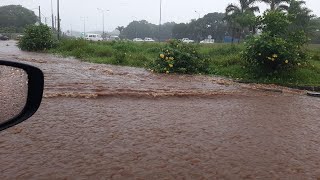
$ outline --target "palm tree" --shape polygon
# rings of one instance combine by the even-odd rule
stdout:
[[[289,16],[292,22],[291,26],[293,27],[291,28],[296,28],[301,29],[307,32],[308,30],[309,32],[310,25],[311,24],[309,24],[312,18],[315,17],[315,16],[311,14],[312,12],[311,10],[304,6],[306,3],[305,1],[299,0],[290,0],[290,2],[288,8],[284,10],[289,14]]]
[[[256,2],[256,0],[239,0],[240,6],[233,4],[229,4],[226,9],[226,15],[229,16],[244,13],[249,11],[252,12],[257,12],[259,11],[259,7],[254,5]]]
[[[264,2],[270,5],[270,10],[282,9],[286,9],[289,7],[285,4],[290,2],[290,0],[261,0],[259,1]]]
[[[231,4],[229,4],[226,8],[226,20],[231,24],[232,28],[232,41],[233,43],[234,33],[235,29],[240,29],[240,33],[239,38],[240,38],[244,28],[250,26],[246,19],[247,19],[248,15],[250,16],[254,16],[254,12],[258,12],[260,11],[258,6],[255,6],[256,0],[239,0],[239,4],[241,5]],[[236,28],[236,26],[239,26],[239,28]]]

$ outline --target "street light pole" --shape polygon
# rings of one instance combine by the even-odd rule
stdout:
[[[57,26],[58,30],[58,39],[60,39],[60,30],[61,32],[60,27],[60,11],[59,4],[59,0],[57,0],[57,13],[58,27]]]
[[[160,14],[159,27],[159,37],[158,38],[160,43],[161,39],[160,41],[161,35],[161,31],[162,17],[162,0],[160,0]]]
[[[38,9],[39,7],[39,22],[41,25],[41,7],[39,5]]]
[[[105,12],[108,12],[110,10],[106,10],[98,8],[97,7],[98,11],[100,11],[102,14],[102,20],[103,32],[102,36],[104,37],[105,33]]]
[[[84,33],[83,31],[84,34],[84,38],[86,34],[86,18],[88,17],[81,17],[81,18],[84,22]]]
[[[53,9],[53,5],[52,0],[51,1],[51,13],[52,25],[52,29],[56,28],[54,26],[54,20]]]

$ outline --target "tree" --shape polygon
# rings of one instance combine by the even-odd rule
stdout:
[[[46,25],[41,24],[39,25],[31,25],[27,27],[26,28],[24,32],[24,36],[20,39],[18,43],[18,47],[22,50],[29,51],[40,51],[47,50],[54,47],[56,44],[56,42],[53,36],[51,29]]]
[[[133,39],[136,38],[140,38],[145,39],[143,38],[147,37],[155,39],[161,38],[159,39],[162,41],[173,38],[172,37],[172,30],[174,26],[177,23],[171,22],[166,23],[161,26],[161,30],[159,33],[159,26],[154,24],[152,24],[145,20],[140,20],[142,21],[134,21],[130,23],[127,27],[123,28],[120,35],[123,38]]]
[[[264,2],[270,5],[270,10],[282,9],[286,9],[288,8],[287,3],[291,2],[289,1],[291,0],[261,0],[259,1]]]
[[[121,34],[125,27],[123,26],[119,26],[115,29],[118,30],[120,33]]]
[[[172,32],[172,37],[176,39],[189,38],[195,40],[200,41],[206,38],[210,35],[218,42],[222,42],[224,38],[225,34],[228,30],[228,26],[226,21],[225,18],[225,13],[220,13],[216,12],[214,13],[210,13],[206,15],[202,18],[195,20],[193,20],[189,23],[183,23],[177,24],[173,27]]]
[[[140,20],[142,21],[134,21],[129,24],[126,28],[124,28],[121,34],[122,37],[130,39],[138,38],[142,38],[143,39],[146,37],[154,38],[155,36],[154,32],[155,33],[153,29],[156,29],[156,25],[152,24],[145,20]]]
[[[11,33],[12,31],[17,32],[23,32],[23,29],[28,25],[36,23],[38,18],[37,17],[34,13],[34,12],[25,8],[20,5],[7,5],[9,6],[4,6],[0,7],[0,29],[11,29]]]
[[[231,25],[232,33],[232,38],[234,38],[234,34],[237,29],[239,29],[238,32],[238,38],[240,39],[244,32],[243,32],[245,28],[249,28],[250,26],[253,30],[254,23],[255,21],[255,17],[254,13],[260,11],[258,6],[255,6],[256,0],[239,0],[240,5],[230,4],[226,7],[226,19],[229,23]]]
[[[318,44],[320,44],[320,18],[317,18],[315,17],[310,20],[310,24],[309,28],[311,32],[310,35],[311,39],[311,43]]]

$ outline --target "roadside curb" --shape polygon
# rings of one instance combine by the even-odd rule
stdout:
[[[310,91],[310,94],[319,94],[319,98],[320,96],[320,86],[303,86],[287,85],[289,86],[281,85],[277,85],[276,83],[277,86],[289,88],[293,89],[300,90]],[[248,81],[240,80],[236,80],[235,82],[243,84],[258,84],[260,83],[256,83]],[[267,89],[267,91],[273,91],[278,92],[281,90],[274,89],[276,90],[271,89]],[[267,83],[266,85],[268,85]],[[264,90],[263,88],[262,90]]]
[[[320,99],[320,93],[314,92],[307,92],[307,95],[313,97],[319,97]]]

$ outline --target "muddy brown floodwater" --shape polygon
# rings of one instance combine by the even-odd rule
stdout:
[[[0,58],[34,65],[42,69],[45,75],[45,97],[39,110],[32,118],[17,126],[0,133],[0,179],[320,179],[320,99],[305,96],[305,92],[270,85],[240,84],[223,78],[203,76],[155,75],[143,69],[86,63],[70,58],[61,58],[52,55],[20,52],[14,45],[14,41],[0,42]]]

